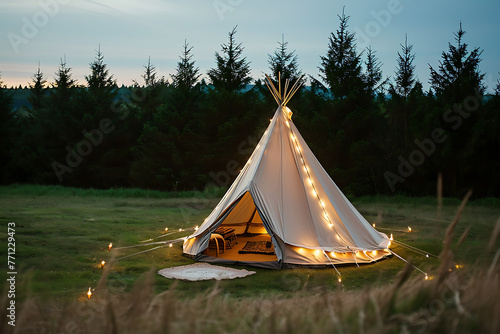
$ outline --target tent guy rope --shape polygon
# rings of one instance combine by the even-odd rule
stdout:
[[[189,235],[184,236],[174,239],[164,241],[160,241],[145,243],[146,242],[173,234],[182,232],[193,231],[197,230],[198,226],[194,227],[188,228],[181,228],[178,230],[145,240],[138,244],[113,248],[113,251],[115,251],[133,248],[151,246],[160,245],[149,249],[130,254],[116,259],[113,261],[118,261],[127,258],[140,254],[152,251],[166,246],[167,244],[170,248],[174,244],[185,241]],[[111,246],[109,249],[111,250]]]
[[[163,237],[174,234],[179,232],[186,231],[193,231],[197,230],[198,226],[190,228],[184,228],[186,229],[180,228],[179,230],[173,231],[148,239],[139,242],[143,243],[151,241],[155,239],[163,238]],[[167,232],[169,228],[165,228],[165,232]],[[118,247],[117,249],[119,249]]]

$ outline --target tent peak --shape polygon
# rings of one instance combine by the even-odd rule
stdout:
[[[302,85],[302,81],[303,75],[297,79],[290,89],[288,89],[290,81],[286,79],[282,90],[281,83],[281,75],[282,74],[278,73],[278,90],[275,86],[270,78],[267,74],[265,75],[266,79],[265,81],[266,85],[275,99],[279,106],[286,107],[286,105]]]

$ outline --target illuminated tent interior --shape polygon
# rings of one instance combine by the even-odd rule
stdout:
[[[182,252],[198,261],[232,264],[238,263],[277,269],[296,266],[334,266],[338,264],[349,264],[372,263],[389,255],[390,240],[386,235],[375,230],[347,199],[323,168],[307,145],[292,121],[292,112],[286,105],[300,85],[298,80],[290,89],[287,80],[282,90],[280,81],[277,90],[268,77],[267,84],[279,106],[257,146],[238,176],[219,203],[196,231],[185,240]]]

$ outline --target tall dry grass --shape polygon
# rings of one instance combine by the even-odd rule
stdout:
[[[348,292],[337,291],[321,292],[308,296],[285,299],[277,297],[267,298],[248,298],[237,300],[225,296],[217,284],[209,291],[192,299],[183,299],[176,296],[175,287],[158,295],[153,294],[152,274],[137,284],[132,292],[121,295],[108,295],[105,290],[96,290],[91,301],[83,300],[65,305],[51,305],[37,298],[28,299],[18,314],[15,329],[6,323],[6,315],[2,314],[2,333],[9,333],[277,333],[323,333],[327,332],[346,333],[398,333],[402,332],[417,333],[500,333],[500,285],[498,265],[493,271],[481,270],[460,270],[451,272],[444,280],[435,279],[426,281],[420,277],[408,279],[412,267],[408,266],[400,274],[395,284],[377,288],[367,287],[364,291]]]
[[[113,296],[106,289],[107,270],[103,275],[91,300],[82,299],[65,305],[54,305],[36,297],[28,298],[18,311],[15,328],[8,325],[5,312],[7,297],[3,297],[0,318],[1,333],[241,333],[472,333],[500,333],[500,282],[499,249],[488,267],[458,269],[454,267],[452,245],[454,228],[465,205],[468,195],[447,231],[441,258],[442,262],[434,277],[425,281],[421,275],[412,275],[412,266],[408,265],[399,273],[393,284],[376,287],[367,287],[362,291],[343,292],[340,285],[335,289],[316,290],[305,295],[302,290],[293,298],[283,298],[278,296],[237,299],[227,296],[217,283],[207,292],[190,299],[177,297],[175,284],[167,291],[158,294],[154,293],[154,272],[150,273],[135,285],[133,291]],[[499,220],[488,245],[495,245],[500,225]],[[490,257],[493,250],[490,246],[485,255]]]

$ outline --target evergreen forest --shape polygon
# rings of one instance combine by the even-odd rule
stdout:
[[[251,78],[251,64],[245,56],[244,43],[238,41],[236,26],[214,55],[214,66],[205,73],[196,65],[195,47],[186,42],[181,50],[175,73],[161,77],[150,58],[145,62],[143,75],[130,86],[118,85],[99,47],[83,83],[73,78],[71,65],[62,60],[53,78],[39,68],[26,88],[9,88],[0,83],[0,156],[0,183],[46,184],[88,188],[138,188],[174,191],[228,187],[255,148],[277,106],[262,78]],[[414,49],[410,39],[405,38],[394,52],[397,65],[393,73],[382,73],[382,65],[373,49],[358,50],[355,36],[349,29],[349,17],[343,14],[338,16],[338,27],[329,37],[325,54],[318,58],[318,73],[302,73],[297,53],[283,40],[267,55],[269,64],[268,75],[276,82],[279,74],[283,80],[302,80],[304,84],[288,105],[293,112],[293,121],[322,165],[343,192],[350,196],[386,194],[435,195],[437,175],[442,174],[444,196],[461,197],[472,187],[475,197],[500,196],[500,82],[494,87],[485,87],[484,74],[480,71],[482,48],[470,45],[461,23],[456,32],[450,32],[450,46],[435,57],[441,60],[436,68],[429,65],[429,78],[416,78],[414,61],[419,51]],[[23,105],[15,104],[18,96],[25,96]],[[429,90],[424,90],[421,79],[428,80]]]

